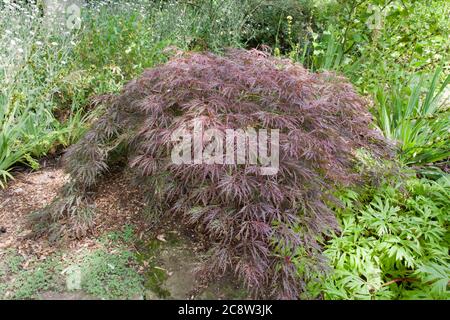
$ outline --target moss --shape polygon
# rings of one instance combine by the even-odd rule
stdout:
[[[144,275],[145,279],[144,284],[145,288],[155,294],[159,298],[166,298],[170,297],[170,292],[166,289],[163,286],[168,277],[167,272],[163,269],[158,266],[158,258],[162,246],[162,242],[155,239],[153,239],[146,242],[142,242],[139,247],[141,247],[137,256],[137,261],[141,264],[147,268]]]

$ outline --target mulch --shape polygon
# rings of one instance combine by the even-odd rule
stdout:
[[[139,226],[138,232],[142,233],[146,232],[147,225],[142,222],[141,211],[144,206],[142,196],[137,188],[133,187],[122,173],[110,173],[107,179],[99,183],[98,190],[94,199],[96,206],[95,226],[88,236],[81,239],[69,238],[62,242],[50,242],[44,237],[36,239],[28,236],[32,233],[27,223],[27,216],[34,211],[44,208],[54,200],[60,190],[69,180],[69,176],[58,166],[53,166],[34,172],[19,172],[15,174],[15,179],[9,183],[7,188],[0,191],[0,257],[9,249],[14,248],[24,257],[35,257],[42,259],[55,252],[64,249],[77,251],[82,248],[95,248],[98,244],[97,238],[105,232],[122,229],[125,224],[134,224]]]

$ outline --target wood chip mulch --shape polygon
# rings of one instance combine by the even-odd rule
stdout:
[[[132,187],[122,173],[111,173],[105,181],[100,182],[95,198],[96,209],[95,226],[91,233],[83,239],[70,239],[61,243],[51,243],[45,238],[35,239],[27,237],[32,231],[27,228],[26,219],[27,215],[34,211],[42,208],[51,203],[60,190],[69,179],[68,175],[59,167],[48,167],[36,172],[26,172],[15,175],[15,180],[11,181],[6,189],[0,190],[0,257],[10,248],[15,248],[23,257],[37,257],[42,260],[49,255],[64,248],[74,252],[84,248],[94,248],[99,245],[96,240],[102,234],[108,231],[121,230],[125,224],[132,224],[142,219],[139,213],[144,205],[138,190]],[[141,233],[147,227],[140,221]]]

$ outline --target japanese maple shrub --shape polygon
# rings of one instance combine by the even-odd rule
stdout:
[[[164,219],[179,219],[205,236],[210,241],[210,254],[202,269],[204,276],[219,276],[229,271],[234,272],[256,296],[296,299],[303,290],[309,273],[327,269],[318,239],[329,231],[337,228],[336,218],[327,205],[333,200],[332,193],[335,188],[360,181],[363,177],[354,170],[355,152],[362,148],[381,158],[390,156],[391,148],[377,131],[371,129],[371,119],[365,100],[360,97],[345,78],[326,73],[311,73],[298,64],[272,57],[260,51],[228,50],[221,56],[208,53],[188,53],[175,57],[165,64],[145,71],[142,76],[128,83],[119,95],[98,97],[97,102],[107,107],[105,112],[79,142],[70,148],[66,155],[66,169],[72,178],[58,201],[45,210],[34,215],[35,222],[55,227],[61,218],[65,218],[70,229],[81,235],[87,232],[92,211],[89,198],[101,176],[107,175],[112,158],[116,158],[118,152],[127,159],[128,167],[148,197],[152,209],[161,213]],[[172,134],[184,126],[189,126],[194,119],[200,119],[204,129],[213,128],[223,131],[227,129],[244,129],[248,127],[279,130],[279,171],[272,175],[262,175],[255,165],[248,161],[244,164],[174,164],[170,156],[175,143],[171,138]],[[304,262],[300,267],[297,262],[300,255]]]

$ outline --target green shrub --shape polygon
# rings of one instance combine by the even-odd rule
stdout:
[[[308,40],[310,35],[311,28],[314,24],[312,12],[313,8],[313,1],[307,0],[298,0],[276,1],[271,0],[259,1],[252,0],[248,2],[249,11],[246,20],[246,27],[243,31],[243,42],[250,47],[257,47],[261,45],[265,45],[276,48],[284,53],[290,50],[294,44]]]
[[[335,30],[340,30],[338,40],[345,55],[342,61],[343,67],[350,69],[346,74],[364,93],[370,92],[372,88],[380,83],[400,83],[407,79],[409,74],[421,71],[432,71],[442,64],[448,62],[450,43],[447,37],[450,31],[447,17],[450,9],[449,2],[444,0],[431,1],[401,0],[385,0],[347,1],[322,1],[315,15],[318,24],[322,25],[322,30],[327,30],[331,26]]]
[[[345,207],[337,210],[342,228],[341,232],[328,241],[325,247],[325,253],[334,268],[333,274],[320,285],[325,299],[450,299],[448,284],[450,278],[450,260],[448,254],[450,239],[449,235],[450,176],[446,175],[437,181],[422,179],[411,177],[394,186],[384,185],[377,189],[359,193],[347,191],[340,197]]]

